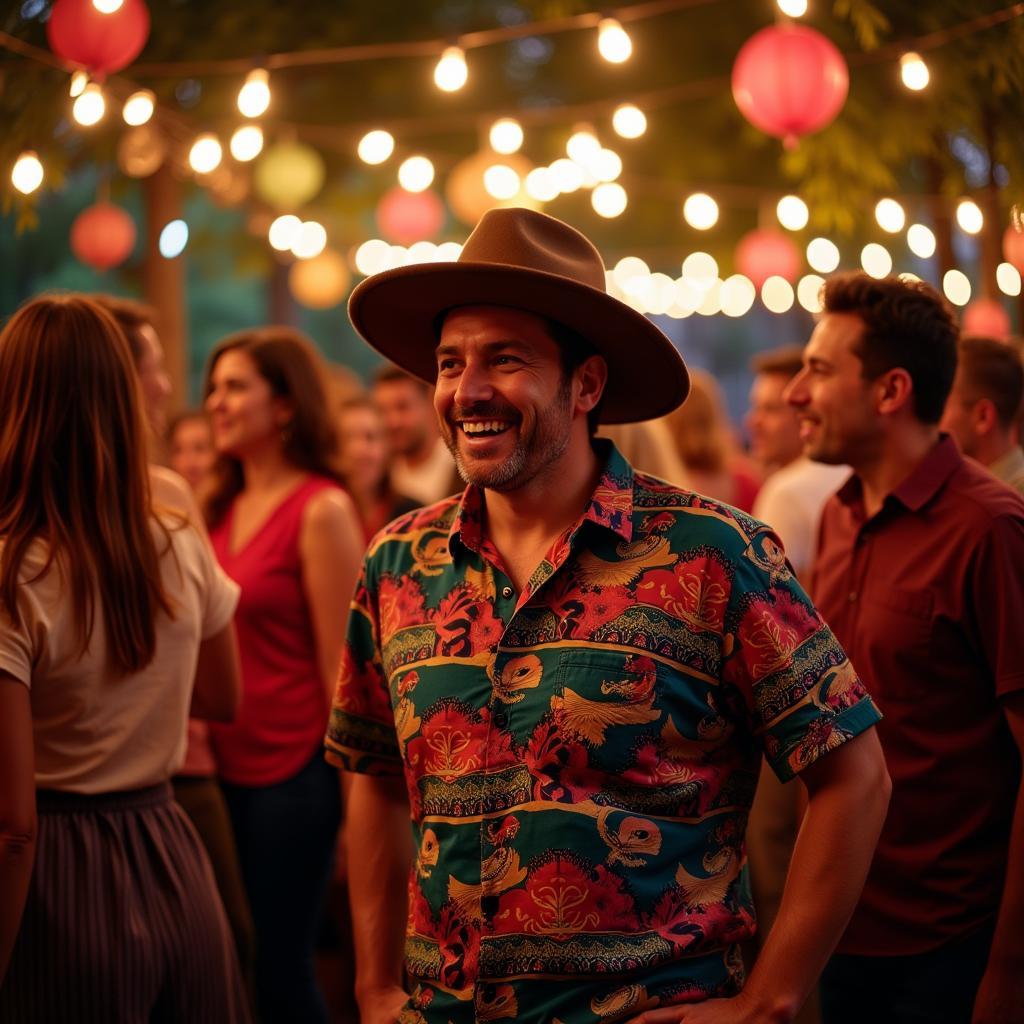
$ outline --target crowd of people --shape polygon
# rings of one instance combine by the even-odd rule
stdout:
[[[1015,343],[961,335],[947,303],[925,283],[838,273],[823,286],[823,312],[808,340],[755,357],[744,434],[732,427],[715,377],[686,365],[656,324],[605,293],[602,261],[586,237],[546,215],[514,209],[487,213],[454,263],[404,267],[363,280],[348,307],[355,329],[387,360],[365,389],[337,388],[313,343],[291,328],[266,326],[225,337],[208,358],[200,408],[172,412],[156,316],[143,304],[106,295],[44,294],[24,304],[0,336],[0,1022],[463,1022],[974,1022],[1024,1021],[1024,799],[1020,768],[1024,739],[1024,450],[1024,362]]]

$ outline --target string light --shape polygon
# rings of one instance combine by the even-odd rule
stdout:
[[[825,282],[821,276],[811,274],[803,276],[798,283],[796,293],[799,304],[812,315],[822,312],[821,289]]]
[[[831,241],[825,238],[818,237],[811,240],[806,249],[807,262],[813,269],[822,273],[830,273],[838,267],[840,260],[840,253],[838,247]]]
[[[159,235],[158,247],[162,256],[167,259],[174,259],[184,251],[189,238],[189,230],[186,222],[181,219],[175,219],[166,224]]]
[[[911,225],[907,231],[907,244],[913,254],[923,259],[927,259],[933,256],[936,250],[936,239],[934,234],[929,228],[922,224],[917,223]]]
[[[808,6],[807,0],[777,0],[777,5],[781,13],[792,18],[799,18],[806,14]]]
[[[610,149],[602,149],[595,160],[593,166],[593,171],[599,182],[615,182],[621,174],[623,169],[622,160],[616,152]]]
[[[122,111],[122,117],[129,126],[137,127],[147,123],[152,118],[155,108],[155,95],[150,89],[141,89],[131,94],[125,102]]]
[[[720,279],[716,278],[704,293],[700,303],[695,312],[704,316],[711,316],[715,315],[721,311],[721,289],[722,283]]]
[[[514,197],[519,191],[521,184],[519,176],[513,168],[502,164],[496,164],[489,167],[484,171],[483,180],[485,190],[494,198],[500,201],[508,200]]]
[[[694,193],[685,200],[683,208],[683,215],[686,222],[696,230],[708,230],[716,224],[719,218],[719,210],[718,205],[713,198],[705,193]]]
[[[647,119],[642,110],[632,104],[621,104],[614,112],[612,118],[613,129],[621,138],[634,139],[641,137],[645,132],[647,127]]]
[[[84,88],[73,104],[72,113],[74,119],[78,124],[88,127],[97,124],[105,115],[106,105],[102,90],[98,84],[90,82]]]
[[[969,234],[978,234],[984,226],[984,217],[980,208],[973,200],[963,199],[958,204],[956,212],[956,219],[962,230]]]
[[[424,156],[418,155],[407,158],[400,166],[398,172],[398,180],[402,187],[411,192],[420,192],[429,187],[433,180],[435,172],[432,162]]]
[[[301,226],[301,221],[297,216],[290,214],[278,216],[271,224],[268,233],[269,244],[275,249],[282,252],[290,250]]]
[[[574,132],[567,142],[566,148],[569,158],[584,168],[589,168],[592,162],[597,159],[601,151],[601,145],[595,134],[588,129],[582,129]]]
[[[788,195],[783,197],[778,201],[776,209],[777,217],[781,225],[788,230],[797,231],[802,229],[807,225],[809,218],[809,209],[802,199],[794,195]]]
[[[117,12],[123,6],[124,0],[92,0],[92,6],[99,12],[103,14],[111,14]]]
[[[650,269],[643,259],[633,256],[627,256],[621,258],[616,264],[612,272],[613,279],[621,290],[625,291],[628,287],[631,280],[637,277],[645,277],[650,275]]]
[[[269,72],[264,68],[257,68],[250,71],[237,97],[237,105],[239,110],[245,117],[254,118],[261,116],[269,107],[271,99],[271,93],[269,85]]]
[[[11,173],[11,182],[18,191],[26,195],[30,194],[39,188],[44,178],[44,168],[36,153],[32,151],[23,151],[15,161]]]
[[[569,193],[577,191],[583,184],[583,171],[578,165],[568,158],[558,158],[550,166],[550,170],[561,193]]]
[[[887,232],[895,234],[903,230],[906,218],[904,209],[895,199],[885,198],[876,203],[875,212],[876,220],[880,227]]]
[[[761,300],[765,307],[771,312],[779,314],[785,313],[792,308],[794,300],[794,290],[790,283],[784,278],[778,275],[772,275],[766,279],[761,289]]]
[[[465,85],[468,78],[468,69],[465,58],[465,54],[460,46],[450,46],[445,49],[434,70],[434,81],[438,88],[446,92],[454,92],[459,90]]]
[[[886,248],[877,243],[868,243],[861,251],[861,264],[863,269],[868,275],[877,279],[882,278],[891,273],[893,264],[891,255]]]
[[[625,211],[628,203],[628,197],[624,188],[616,182],[606,182],[597,186],[591,194],[591,202],[594,210],[601,216],[608,219],[617,217]],[[671,300],[666,306],[666,311],[671,302]]]
[[[752,281],[742,274],[734,274],[724,280],[721,286],[719,296],[722,313],[730,317],[739,317],[745,315],[751,308],[756,296],[756,290]]]
[[[1001,291],[1008,296],[1015,297],[1021,295],[1022,286],[1021,275],[1017,268],[1007,262],[1003,262],[998,265],[996,274],[997,284]]]
[[[539,202],[549,202],[553,200],[559,195],[560,189],[550,168],[544,167],[536,167],[528,173],[525,182],[525,188],[528,195]]]
[[[358,271],[366,276],[381,272],[390,265],[390,245],[382,239],[370,239],[359,246],[355,255],[355,264]]]
[[[359,141],[357,151],[361,160],[370,165],[378,165],[389,159],[395,149],[395,141],[392,135],[385,130],[377,129],[366,133]]]
[[[189,157],[189,164],[197,174],[209,174],[220,165],[223,155],[222,146],[214,133],[206,132],[197,137],[190,150]]]
[[[264,136],[261,128],[256,125],[245,125],[236,129],[231,138],[229,146],[233,157],[240,162],[247,162],[253,160],[262,151],[264,144]]]
[[[953,268],[944,274],[942,283],[943,291],[949,301],[958,306],[966,306],[971,299],[971,287],[969,279],[962,271]]]
[[[632,53],[632,42],[630,37],[618,20],[611,18],[602,18],[598,25],[598,49],[602,58],[610,63],[617,64],[622,63],[629,59]]]
[[[711,288],[718,278],[718,263],[710,254],[698,251],[688,255],[683,262],[681,268],[683,278],[693,287],[702,293]]]
[[[297,259],[310,259],[320,254],[326,246],[327,240],[327,233],[323,225],[316,221],[302,222],[292,241],[291,251]]]
[[[696,288],[689,279],[681,275],[674,283],[675,298],[674,306],[683,317],[692,314],[700,304],[704,294],[703,290]]]
[[[929,69],[919,54],[915,52],[907,52],[900,57],[900,72],[902,81],[905,87],[913,91],[921,91],[928,86],[930,79]]]
[[[491,147],[495,152],[506,155],[517,152],[522,146],[524,139],[523,130],[519,122],[511,118],[502,118],[493,123],[489,132],[489,139]]]
[[[85,88],[89,81],[88,73],[83,70],[77,70],[71,76],[69,88],[69,94],[71,98],[77,98]]]

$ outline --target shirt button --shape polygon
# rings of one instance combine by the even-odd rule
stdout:
[[[505,586],[502,590],[502,597],[506,599],[511,599],[514,594],[513,588],[509,586]]]
[[[498,712],[493,717],[494,724],[499,728],[504,728],[508,723],[508,715],[504,712]]]

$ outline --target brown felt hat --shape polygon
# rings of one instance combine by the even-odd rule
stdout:
[[[486,212],[468,239],[457,262],[408,265],[367,277],[353,291],[347,308],[354,327],[372,347],[412,374],[433,384],[436,376],[435,350],[442,316],[453,308],[475,305],[505,306],[540,315],[569,327],[590,343],[608,362],[608,380],[600,418],[605,423],[633,422],[662,416],[681,404],[689,391],[689,379],[683,360],[668,337],[642,314],[607,293],[603,261],[593,244],[576,229],[548,215],[521,208],[500,208]]]

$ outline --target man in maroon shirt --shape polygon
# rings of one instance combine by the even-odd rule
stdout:
[[[957,324],[945,301],[926,284],[854,273],[832,277],[824,287],[824,313],[804,352],[804,368],[788,387],[788,399],[799,411],[804,452],[817,461],[852,465],[854,476],[825,507],[811,592],[885,716],[878,729],[893,782],[892,802],[861,902],[821,982],[825,1022],[1004,1022],[1024,1020],[1024,797],[1021,790],[1020,753],[1024,740],[1024,502],[961,452],[937,427],[956,369]]]

